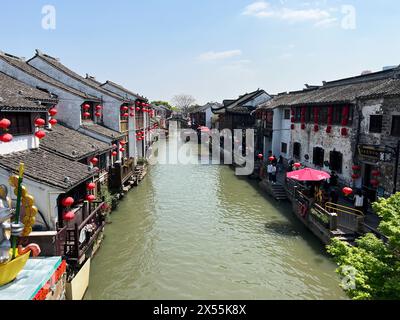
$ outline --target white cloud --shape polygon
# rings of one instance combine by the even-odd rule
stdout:
[[[243,15],[252,16],[259,18],[273,18],[283,20],[292,23],[301,22],[305,22],[310,21],[315,23],[314,26],[326,26],[330,23],[334,22],[333,19],[337,20],[332,17],[329,11],[317,8],[303,9],[294,9],[285,7],[279,8],[275,8],[271,6],[268,2],[263,1],[259,1],[254,3],[247,6],[242,13]]]
[[[242,51],[240,50],[228,50],[230,51],[226,51],[216,52],[212,51],[206,52],[200,55],[198,58],[201,61],[209,61],[222,60],[234,57],[240,56],[242,55]]]

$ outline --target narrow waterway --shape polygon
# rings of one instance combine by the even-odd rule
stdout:
[[[278,204],[266,196],[247,178],[236,177],[233,170],[227,166],[205,165],[157,165],[152,167],[144,182],[130,193],[111,217],[112,224],[107,226],[106,238],[100,251],[92,262],[91,281],[85,299],[302,299],[341,299],[346,297],[339,287],[339,280],[334,271],[336,267],[325,253],[322,245],[293,217],[288,204]]]

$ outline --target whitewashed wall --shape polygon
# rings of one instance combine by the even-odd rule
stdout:
[[[285,108],[278,108],[274,109],[273,126],[273,131],[272,148],[273,154],[277,156],[277,157],[281,156],[286,159],[291,159],[291,119],[285,120],[284,118]],[[288,147],[287,149],[287,153],[282,153],[281,151],[282,143],[286,143]]]
[[[51,231],[56,230],[56,224],[58,220],[58,212],[57,199],[64,192],[53,188],[36,182],[26,178],[24,178],[23,184],[27,187],[28,193],[35,197],[35,204],[43,215],[48,223],[52,229]],[[8,183],[10,173],[3,169],[0,169],[0,184],[4,184],[8,187],[10,196],[15,197],[11,191],[12,190]],[[42,220],[39,215],[37,217],[38,221]]]
[[[30,149],[34,149],[39,147],[39,139],[37,138],[33,135],[26,135],[22,136],[15,136],[11,142],[7,143],[0,142],[0,155],[3,155],[8,154],[14,152],[25,151]]]

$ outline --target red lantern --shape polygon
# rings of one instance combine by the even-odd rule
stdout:
[[[96,184],[94,183],[90,183],[87,185],[87,189],[90,191],[94,190],[96,188]]]
[[[0,123],[0,128],[4,129],[5,130],[9,128],[11,124],[11,121],[5,118],[1,120]]]
[[[293,123],[291,126],[291,130],[294,130],[295,129],[295,125]]]
[[[348,134],[348,129],[346,128],[342,128],[341,131],[341,135],[343,136],[347,136]]]
[[[314,126],[314,132],[318,132],[319,130],[319,126],[320,125],[316,124]]]
[[[84,110],[86,111],[90,110],[91,106],[88,104],[84,104],[83,107]]]
[[[74,203],[75,202],[73,198],[72,197],[68,197],[64,199],[63,198],[62,202],[61,202],[64,207],[71,207]]]
[[[11,134],[6,133],[6,134],[1,135],[0,137],[0,141],[5,142],[3,143],[8,143],[12,141],[13,137]]]
[[[115,157],[119,154],[115,151],[113,151],[112,154],[113,157]]]
[[[357,165],[354,165],[352,168],[353,171],[357,171],[361,170],[361,167]]]
[[[38,130],[35,134],[36,137],[41,140],[42,139],[46,136],[46,133],[45,132],[40,130],[39,132]]]
[[[97,165],[99,161],[98,158],[94,157],[94,158],[89,161],[94,165]]]
[[[91,203],[95,201],[96,199],[97,198],[93,195],[88,195],[86,198],[87,201]]]
[[[136,116],[135,115],[135,113],[131,112],[130,115],[132,117]]]
[[[263,159],[263,154],[258,154],[258,157],[260,160]]]
[[[275,157],[271,156],[270,158],[269,156],[269,161],[271,161],[271,162],[275,160]]]
[[[51,117],[52,117],[56,116],[58,112],[56,108],[53,107],[53,108],[48,111],[50,112],[48,112]]]
[[[35,126],[40,127],[44,126],[46,123],[44,119],[39,118],[35,120]]]
[[[125,148],[120,148],[121,153],[122,152],[125,152]]]
[[[292,123],[295,123],[295,117],[292,117],[291,120]]]
[[[96,117],[100,118],[102,115],[102,113],[100,112],[96,112],[95,115]]]
[[[295,163],[294,166],[296,168],[300,168],[301,167],[301,163]]]
[[[373,170],[371,173],[373,177],[379,177],[381,175],[379,171],[377,170]]]
[[[342,191],[345,196],[348,196],[352,194],[353,193],[353,189],[352,189],[349,187],[344,187]]]
[[[326,133],[330,134],[332,131],[332,127],[330,126],[328,126],[326,130]]]
[[[129,107],[127,106],[123,106],[121,109],[125,112],[129,110]]]
[[[372,186],[376,187],[380,185],[378,184],[380,184],[378,180],[374,179],[373,178],[370,182]]]
[[[131,106],[130,109],[132,111],[136,110],[135,109],[135,107]]]
[[[54,119],[50,119],[49,122],[52,126],[54,126],[59,122],[57,120],[53,118]]]
[[[357,174],[353,174],[352,177],[353,180],[357,180],[361,177]]]
[[[129,114],[128,113],[124,113],[123,116],[124,117],[129,117]]]
[[[127,144],[125,141],[120,141],[120,143],[123,147],[124,146]]]
[[[83,113],[83,116],[86,118],[88,118],[92,115],[88,112],[84,112],[86,113]]]
[[[119,147],[115,144],[112,145],[113,149],[117,149]]]
[[[301,124],[301,129],[304,130],[306,129],[306,124],[302,123],[304,124]]]
[[[68,222],[69,221],[73,221],[75,218],[75,213],[71,211],[64,213],[63,218],[63,220]]]
[[[101,105],[97,105],[96,108],[97,111],[101,111],[102,110],[102,106]]]
[[[136,107],[136,111],[139,112],[141,110],[140,107]]]

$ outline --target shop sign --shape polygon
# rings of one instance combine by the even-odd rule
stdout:
[[[359,145],[358,148],[359,155],[364,159],[367,160],[371,160],[377,162],[392,162],[393,156],[392,152],[388,151],[384,148],[379,147],[371,145]]]

